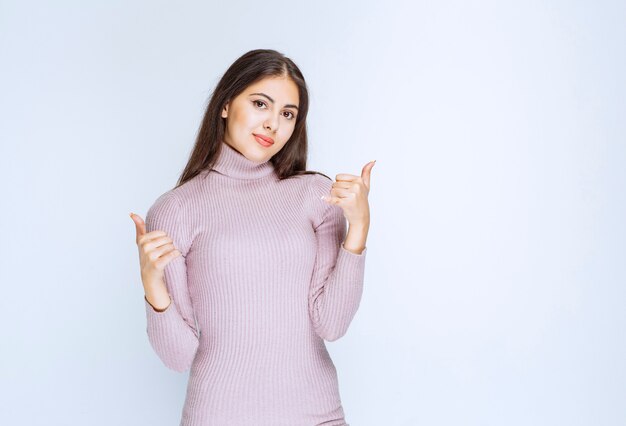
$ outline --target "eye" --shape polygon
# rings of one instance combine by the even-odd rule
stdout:
[[[267,106],[267,105],[264,101],[258,100],[253,100],[252,102],[255,106],[259,107],[259,104]],[[288,118],[288,120],[292,120],[296,117],[295,116],[291,111],[286,111],[289,115],[290,113],[290,118]]]

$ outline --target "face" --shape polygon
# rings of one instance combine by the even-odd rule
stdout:
[[[241,93],[227,104],[222,111],[222,117],[226,119],[226,125],[224,141],[252,161],[261,163],[268,160],[282,149],[293,133],[298,112],[299,96],[297,85],[287,77],[269,77],[261,80],[249,86]],[[266,143],[255,134],[270,139],[270,143]]]

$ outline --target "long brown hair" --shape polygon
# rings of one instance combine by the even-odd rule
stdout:
[[[210,98],[189,159],[176,185],[176,188],[191,179],[204,170],[211,170],[218,156],[225,129],[225,118],[221,117],[221,111],[229,100],[233,99],[250,85],[266,77],[288,77],[297,85],[299,93],[299,108],[293,133],[282,149],[269,160],[273,165],[278,178],[282,180],[296,175],[309,174],[319,174],[331,178],[320,172],[306,170],[308,147],[306,124],[309,102],[308,90],[302,73],[293,61],[278,51],[269,49],[256,49],[243,54],[229,67],[216,86]]]

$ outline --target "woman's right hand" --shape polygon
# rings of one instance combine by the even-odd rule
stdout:
[[[158,230],[146,233],[145,222],[141,217],[133,213],[129,213],[131,218],[135,224],[136,228],[136,241],[139,252],[141,277],[148,302],[154,307],[153,301],[168,301],[164,303],[159,303],[160,305],[169,303],[169,296],[164,281],[164,270],[167,264],[175,258],[182,254],[175,248],[172,240],[164,231]]]

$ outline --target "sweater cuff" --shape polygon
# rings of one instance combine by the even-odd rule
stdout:
[[[337,266],[341,266],[342,271],[343,270],[356,272],[355,271],[363,272],[364,268],[367,251],[367,247],[366,246],[360,254],[354,253],[346,249],[341,243],[339,253],[337,259]]]
[[[367,247],[364,247],[364,248],[360,254],[357,254],[353,252],[346,249],[345,248],[342,242],[339,250],[345,252],[353,256],[360,257],[365,257],[367,249]]]
[[[148,316],[163,317],[171,316],[170,312],[175,310],[175,306],[170,296],[170,303],[168,307],[163,311],[157,311],[148,301],[145,295],[144,296],[144,300],[145,306]]]

